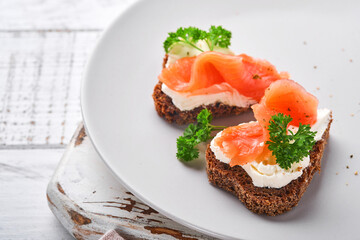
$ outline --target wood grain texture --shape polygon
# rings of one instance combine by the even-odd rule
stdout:
[[[84,66],[101,32],[115,16],[136,0],[80,0],[76,1],[62,0],[10,0],[0,2],[0,218],[0,239],[73,239],[54,217],[46,205],[46,201],[53,210],[60,204],[51,194],[45,195],[46,184],[55,168],[64,148],[69,141],[77,125],[81,121],[79,95],[80,85]],[[119,185],[116,180],[111,179],[111,185],[100,181],[94,182],[92,178],[81,178],[80,171],[68,174],[68,182],[60,181],[53,185],[57,195],[75,202],[81,200],[81,204],[73,206],[64,211],[66,218],[73,223],[72,228],[65,226],[78,239],[97,239],[103,232],[104,227],[115,227],[131,239],[190,239],[194,236],[206,237],[197,233],[189,233],[187,228],[173,222],[142,203]],[[83,195],[73,196],[69,190],[69,182],[74,184]],[[103,171],[104,166],[90,170],[90,166],[83,171]],[[87,137],[83,136],[83,140],[78,139],[77,145],[82,146]],[[91,217],[87,216],[85,210],[92,209]],[[92,188],[91,192],[81,191]],[[39,148],[32,151],[26,148]],[[106,198],[99,197],[110,193]],[[112,177],[107,173],[106,179]],[[62,169],[60,165],[57,171]]]
[[[68,143],[77,125],[81,121],[79,96],[81,79],[85,64],[101,32],[115,16],[136,0],[80,0],[76,1],[62,0],[12,0],[0,2],[0,148],[61,148]]]
[[[67,233],[63,227],[56,219],[48,207],[45,192],[47,184],[57,165],[60,158],[64,151],[63,149],[53,149],[37,150],[0,150],[0,239],[51,239],[55,240],[66,239],[72,239],[72,237]]]
[[[111,20],[121,11],[135,0],[78,0],[74,1],[68,0],[4,0],[0,2],[0,29],[4,31],[23,31],[46,30],[79,30],[83,31],[96,30],[101,30],[108,25]]]
[[[49,206],[54,213],[67,230],[77,239],[97,239],[103,234],[111,229],[116,229],[121,235],[127,239],[181,239],[185,240],[202,239],[214,239],[210,237],[183,226],[169,219],[150,207],[143,203],[136,197],[122,186],[112,175],[101,160],[94,149],[89,139],[84,133],[84,131],[79,128],[75,137],[69,145],[53,177],[48,186],[47,193]]]
[[[22,32],[8,33],[0,32],[1,51],[0,58],[0,144],[3,148],[10,146],[25,146],[32,147],[36,145],[58,147],[68,142],[81,119],[80,108],[80,84],[84,66],[95,43],[100,33],[96,32]]]

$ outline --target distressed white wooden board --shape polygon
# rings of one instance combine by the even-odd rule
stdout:
[[[80,108],[80,84],[84,66],[100,32],[73,32],[64,31],[58,32],[38,31],[36,32],[0,32],[0,147],[30,146],[41,145],[56,147],[67,144],[81,119]]]
[[[144,204],[129,192],[114,178],[109,170],[104,164],[97,154],[88,138],[85,134],[83,130],[79,133],[79,128],[64,155],[55,173],[48,186],[47,191],[49,206],[60,221],[69,232],[78,239],[97,239],[103,234],[109,230],[115,228],[125,239],[181,239],[185,240],[196,239],[214,239],[203,234],[192,230],[177,223],[158,213],[158,212]]]
[[[44,30],[48,29],[52,30],[61,29],[75,29],[86,30],[103,29],[114,17],[134,0],[50,0],[2,0],[0,3],[0,30],[14,30],[18,31],[31,30]]]
[[[73,239],[51,213],[47,205],[45,190],[50,178],[53,173],[64,150],[60,149],[55,149],[39,150],[0,150],[0,239],[50,239],[54,240],[67,239]]]
[[[80,0],[76,1],[62,0],[6,0],[0,2],[0,148],[59,148],[67,144],[80,119],[79,90],[81,77],[84,66],[100,32],[119,13],[136,0]]]

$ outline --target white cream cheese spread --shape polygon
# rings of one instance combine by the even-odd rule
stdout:
[[[234,106],[246,108],[256,103],[256,101],[248,97],[242,95],[235,89],[231,87],[228,83],[224,83],[218,84],[219,88],[223,88],[219,85],[228,85],[226,89],[231,89],[228,91],[211,94],[195,95],[191,95],[187,93],[180,93],[173,90],[168,87],[163,83],[162,86],[162,91],[171,98],[174,105],[182,111],[191,110],[199,106],[212,104],[218,102],[220,102],[230,106]]]
[[[288,184],[293,180],[296,179],[302,175],[303,171],[310,163],[310,157],[305,157],[302,161],[292,164],[291,168],[287,170],[280,168],[278,164],[272,165],[263,164],[262,162],[258,163],[255,161],[248,163],[242,167],[248,174],[252,179],[254,185],[258,187],[280,188]],[[311,127],[311,131],[317,131],[315,138],[316,142],[317,141],[321,140],[322,136],[327,128],[328,124],[331,119],[331,111],[328,109],[319,109],[318,111],[316,123]],[[230,159],[226,157],[219,147],[214,145],[214,139],[222,134],[219,132],[211,142],[210,147],[214,153],[216,158],[221,161],[228,164],[230,161]],[[289,128],[294,132],[297,132],[297,127],[290,126]]]
[[[228,89],[228,91],[221,92],[212,94],[192,95],[185,93],[180,93],[171,89],[163,83],[162,86],[162,91],[171,98],[174,105],[182,111],[191,110],[199,106],[213,104],[217,102],[220,102],[230,106],[235,106],[239,107],[246,108],[256,103],[256,101],[248,97],[241,95],[237,90],[233,88],[227,83],[223,83],[216,85],[220,89]],[[173,46],[170,50],[168,54],[168,60],[166,66],[168,66],[173,63],[177,60],[184,57],[191,57],[199,55],[201,51],[195,48],[183,43],[178,43]],[[205,40],[199,40],[195,45],[204,51],[210,51],[209,47]],[[223,53],[228,54],[235,55],[230,49],[226,48],[222,48],[215,46],[214,51]]]

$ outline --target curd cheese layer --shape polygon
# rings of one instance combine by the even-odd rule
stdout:
[[[309,156],[303,159],[297,163],[293,163],[290,169],[285,170],[278,165],[271,165],[263,164],[263,162],[257,163],[256,160],[241,166],[248,174],[251,178],[255,186],[260,187],[279,188],[283,187],[288,184],[302,175],[304,169],[309,166],[310,162]],[[311,131],[316,131],[315,141],[321,140],[322,136],[326,130],[331,119],[331,111],[328,109],[318,109],[317,120],[315,124],[311,127]],[[216,159],[228,164],[230,161],[230,159],[226,157],[219,147],[214,144],[214,139],[222,134],[219,132],[211,142],[210,145],[211,150],[214,152]],[[288,127],[295,133],[298,128],[293,126]]]

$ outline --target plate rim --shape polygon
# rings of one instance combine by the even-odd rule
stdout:
[[[89,137],[91,143],[102,161],[116,179],[121,184],[143,202],[163,215],[176,222],[191,229],[210,236],[217,238],[238,239],[232,236],[217,233],[204,228],[198,226],[175,216],[167,212],[160,207],[154,204],[128,185],[127,183],[120,178],[112,168],[109,163],[101,152],[91,135],[92,135],[86,119],[85,100],[85,87],[89,74],[90,70],[90,66],[95,60],[95,56],[104,40],[123,16],[134,8],[146,1],[147,0],[136,0],[130,4],[117,14],[115,18],[111,20],[107,27],[104,29],[92,50],[87,62],[84,68],[83,72],[83,76],[81,80],[80,97],[80,102],[81,114],[84,125],[85,130]]]
[[[93,48],[83,71],[83,76],[81,81],[80,96],[80,102],[82,118],[83,120],[85,129],[95,150],[112,174],[117,180],[120,183],[130,191],[138,198],[149,206],[155,209],[162,214],[167,217],[182,225],[199,232],[213,237],[219,238],[234,239],[238,239],[233,236],[229,236],[223,233],[218,233],[207,229],[203,227],[198,226],[169,213],[161,208],[161,206],[158,206],[147,200],[143,195],[132,188],[125,182],[121,178],[116,172],[115,169],[111,168],[110,160],[106,160],[99,147],[96,143],[98,140],[92,138],[91,129],[92,128],[86,119],[86,112],[85,108],[90,109],[89,106],[85,107],[85,88],[86,80],[89,78],[90,66],[94,66],[95,56],[99,51],[100,47],[109,34],[113,31],[118,22],[127,14],[136,7],[144,3],[147,0],[136,0],[121,11],[117,15],[109,24],[104,30]]]

